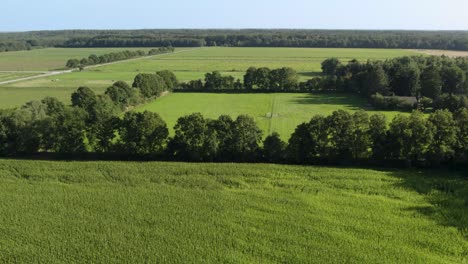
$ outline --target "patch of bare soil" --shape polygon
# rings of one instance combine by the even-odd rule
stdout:
[[[468,57],[468,51],[460,51],[442,50],[426,50],[421,49],[417,50],[412,50],[420,53],[429,55],[440,56],[444,55],[450,57]]]

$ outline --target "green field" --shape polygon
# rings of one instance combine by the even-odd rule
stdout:
[[[205,263],[466,263],[468,256],[468,184],[454,173],[439,171],[411,171],[313,167],[254,164],[213,164],[110,162],[57,162],[0,160],[0,262],[8,263]]]
[[[250,66],[275,68],[286,67],[292,67],[303,76],[308,78],[314,73],[321,72],[320,63],[326,59],[332,57],[336,57],[346,62],[352,59],[357,59],[361,61],[365,61],[369,59],[380,60],[401,56],[410,55],[415,55],[414,51],[398,50],[370,49],[331,49],[309,48],[203,48],[186,52],[149,60],[133,62],[117,65],[112,65],[100,68],[99,71],[104,72],[135,72],[139,71],[150,72],[167,69],[180,73],[190,73],[194,75],[190,77],[202,78],[205,73],[217,70],[222,72],[239,73],[242,75]]]
[[[44,71],[64,68],[67,60],[73,58],[80,59],[84,57],[87,57],[92,54],[101,55],[112,52],[126,50],[148,50],[151,48],[46,48],[44,49],[36,49],[28,51],[2,52],[0,54],[0,71],[28,71],[39,70]]]
[[[0,82],[11,80],[12,80],[29,77],[31,76],[40,75],[40,73],[10,73],[0,72]]]
[[[203,48],[190,50],[178,53],[120,63],[57,76],[46,77],[7,85],[0,87],[0,105],[4,107],[12,107],[20,105],[30,100],[41,99],[36,96],[44,94],[57,97],[65,102],[69,102],[68,90],[75,89],[80,86],[88,86],[100,93],[116,80],[132,81],[136,74],[143,72],[151,73],[160,70],[170,70],[175,72],[180,81],[184,81],[202,78],[206,72],[218,70],[227,75],[231,75],[242,79],[245,70],[251,66],[276,68],[285,66],[294,68],[298,71],[302,80],[309,79],[320,71],[320,63],[328,57],[337,57],[344,61],[354,58],[364,61],[368,59],[384,59],[407,55],[415,55],[415,52],[406,50],[358,49],[326,49],[304,48]],[[92,53],[106,53],[114,49],[45,49],[39,50],[0,54],[0,69],[13,70],[17,68],[16,64],[30,65],[30,68],[49,69],[63,66],[68,58],[87,56]],[[37,54],[30,57],[22,54]],[[188,49],[179,49],[175,51],[187,50]],[[38,57],[37,62],[34,57]]]
[[[137,108],[137,112],[146,110],[158,113],[168,124],[169,128],[173,128],[178,118],[182,116],[196,112],[202,113],[205,117],[212,118],[216,118],[223,114],[228,114],[234,118],[241,114],[247,114],[253,117],[266,136],[272,132],[278,132],[286,141],[299,123],[309,121],[313,115],[319,114],[324,115],[328,115],[338,109],[348,110],[352,112],[362,109],[366,109],[367,104],[365,99],[349,94],[317,94],[295,93],[257,94],[227,94],[205,93],[174,93],[158,99],[153,102]],[[389,121],[400,112],[390,111],[379,112],[386,115]],[[370,114],[378,112],[371,111]]]

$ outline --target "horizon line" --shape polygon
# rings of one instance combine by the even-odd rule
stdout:
[[[292,28],[284,27],[274,28],[276,27],[268,28],[261,28],[263,27],[255,28],[256,27],[248,28],[237,28],[233,27],[219,28],[187,28],[182,27],[178,28],[133,28],[129,29],[119,28],[80,28],[82,29],[74,28],[52,29],[39,29],[17,30],[0,30],[0,33],[24,33],[39,32],[62,31],[139,31],[162,30],[191,30],[198,31],[206,30],[223,31],[221,30],[230,31],[257,30],[293,30],[316,31],[403,31],[412,32],[410,31],[437,32],[468,32],[468,29],[395,29],[379,29],[349,28],[327,28]]]

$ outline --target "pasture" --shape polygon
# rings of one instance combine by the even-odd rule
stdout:
[[[0,242],[0,258],[2,262],[80,263],[141,262],[158,263],[164,262],[179,263],[197,262],[210,263],[308,263],[319,261],[327,263],[466,263],[468,255],[467,210],[468,184],[455,173],[440,171],[385,170],[313,167],[257,164],[214,164],[110,162],[61,162],[0,160]]]
[[[413,51],[397,50],[369,49],[332,49],[310,48],[235,48],[220,47],[216,48],[208,48],[196,49],[191,51],[143,61],[136,61],[118,65],[111,65],[97,69],[103,72],[123,72],[134,71],[151,72],[168,69],[177,73],[182,72],[195,74],[198,73],[198,78],[202,78],[205,73],[217,70],[226,73],[239,73],[243,74],[250,66],[275,68],[286,67],[294,68],[303,78],[308,78],[314,74],[321,72],[320,64],[324,60],[331,57],[336,57],[345,62],[354,59],[365,61],[369,59],[380,60],[407,55],[415,55]]]
[[[143,50],[147,51],[152,48],[46,48],[44,49],[37,49],[26,51],[4,52],[0,52],[0,71],[45,71],[65,68],[64,67],[68,59],[80,59],[84,57],[87,57],[92,54],[101,55],[112,52],[127,50]]]
[[[370,59],[384,59],[407,55],[415,55],[415,52],[406,50],[376,49],[327,49],[305,48],[230,48],[221,47],[217,48],[187,49],[179,49],[175,51],[188,51],[149,58],[145,58],[94,68],[87,69],[83,72],[78,72],[48,77],[0,86],[0,95],[9,97],[0,99],[0,104],[3,108],[18,106],[30,100],[39,99],[37,95],[44,94],[57,97],[65,102],[69,103],[69,96],[66,95],[70,89],[75,89],[80,86],[88,86],[99,93],[103,91],[116,80],[122,80],[131,83],[136,74],[143,72],[151,73],[161,70],[172,70],[181,81],[203,78],[205,73],[217,70],[226,75],[230,75],[242,79],[245,70],[250,66],[275,68],[282,67],[291,67],[298,71],[301,80],[306,80],[320,73],[320,62],[330,57],[337,57],[345,62],[354,58],[363,61]],[[31,69],[52,69],[62,67],[68,58],[79,58],[93,54],[106,53],[117,49],[46,49],[29,51],[5,53],[0,54],[0,70]],[[20,64],[28,66],[16,66]]]
[[[28,72],[30,73],[18,72],[0,72],[0,82],[2,82],[12,80],[29,77],[32,76],[38,75],[41,73],[34,73]]]
[[[171,131],[179,117],[196,112],[202,113],[205,117],[212,118],[217,118],[221,115],[226,114],[234,118],[242,114],[246,114],[252,116],[263,131],[265,136],[273,132],[278,132],[284,140],[287,140],[294,130],[300,123],[309,121],[313,115],[319,114],[324,115],[329,115],[334,111],[340,109],[347,110],[352,112],[363,109],[366,110],[366,100],[351,94],[323,94],[289,93],[245,94],[189,93],[173,93],[158,99],[150,103],[137,108],[137,112],[146,110],[158,113],[167,123]],[[381,112],[386,116],[389,121],[400,112],[390,111]],[[368,114],[377,113],[377,111],[372,111]]]

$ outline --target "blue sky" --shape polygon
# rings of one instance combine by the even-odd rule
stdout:
[[[468,30],[468,0],[394,0],[390,1],[366,0],[280,0],[232,0],[228,1],[200,0],[83,0],[1,0],[0,31],[17,31],[55,29],[130,29],[153,28],[299,28],[322,29],[379,29]]]

